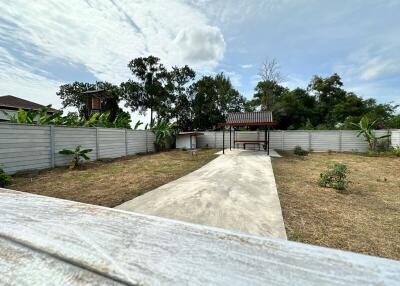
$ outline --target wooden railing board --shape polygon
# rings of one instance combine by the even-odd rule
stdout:
[[[38,250],[51,256],[81,267],[85,270],[100,274],[107,278],[133,285],[290,285],[396,285],[400,279],[400,262],[391,260],[264,237],[253,236],[221,229],[122,211],[47,197],[0,189],[0,236]]]

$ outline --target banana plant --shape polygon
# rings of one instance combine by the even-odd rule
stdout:
[[[80,121],[82,121],[79,123],[86,127],[93,127],[97,126],[98,120],[100,116],[100,113],[94,113],[93,116],[92,114],[88,120],[81,119]]]
[[[142,123],[139,119],[134,126],[134,128],[132,129],[137,130],[142,124],[143,126],[143,121]]]
[[[81,158],[85,159],[83,160],[88,160],[91,158],[86,154],[92,151],[92,149],[81,149],[81,145],[78,145],[74,150],[66,149],[59,151],[59,154],[71,156],[72,154],[72,159],[70,162],[69,167],[70,169],[74,169],[78,167],[79,166],[81,162]]]
[[[167,121],[160,120],[155,123],[151,129],[154,132],[155,136],[155,144],[156,148],[158,151],[165,150],[165,148],[167,144],[175,135],[175,125],[170,123]]]
[[[33,110],[25,111],[25,110],[21,108],[15,113],[17,114],[13,114],[5,111],[2,111],[4,115],[8,117],[8,118],[11,123],[30,124],[34,124],[36,123],[36,119],[38,116],[39,111]]]
[[[374,151],[376,151],[379,141],[385,138],[392,136],[389,134],[381,136],[376,136],[374,132],[373,131],[376,125],[377,121],[377,120],[371,122],[367,116],[363,116],[358,124],[354,123],[352,124],[358,128],[358,132],[357,137],[361,136],[362,135],[367,143],[368,143],[369,149],[369,150]]]

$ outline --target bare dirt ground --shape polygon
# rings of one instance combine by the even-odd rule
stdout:
[[[193,156],[191,152],[187,151],[173,151],[144,155],[131,156],[109,162],[104,162],[96,161],[85,164],[78,170],[70,170],[65,167],[61,167],[49,170],[39,172],[39,174],[33,175],[16,176],[13,181],[13,184],[7,188],[21,191],[103,206],[113,207],[147,192],[187,174],[199,168],[216,157],[215,153],[216,149],[205,149],[197,151],[197,155]]]
[[[395,259],[400,259],[400,158],[390,157],[369,157],[355,154],[331,153],[313,153],[306,157],[302,158],[289,153],[281,153],[284,157],[272,159],[288,239],[313,244]],[[350,183],[346,192],[340,193],[332,189],[322,188],[317,185],[319,174],[335,162],[346,163],[350,172],[349,177]]]

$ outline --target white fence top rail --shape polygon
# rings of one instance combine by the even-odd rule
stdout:
[[[242,234],[219,229],[74,202],[2,189],[0,190],[0,282],[3,285],[189,285],[397,285],[400,280],[400,262],[286,241]]]

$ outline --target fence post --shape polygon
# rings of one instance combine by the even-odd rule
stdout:
[[[146,128],[145,133],[145,141],[146,149],[146,153],[148,153],[148,131]]]
[[[214,148],[217,148],[217,131],[214,131]]]
[[[123,129],[125,130],[125,155],[128,156],[128,138],[127,129]]]
[[[285,131],[283,130],[281,130],[281,150],[284,151],[284,137]]]
[[[55,166],[55,132],[54,125],[50,125],[50,141],[51,163],[51,167],[54,168]]]
[[[96,160],[99,160],[100,158],[99,143],[99,136],[98,127],[95,128],[96,134]]]
[[[342,130],[340,130],[339,133],[339,152],[342,152]]]
[[[311,131],[308,131],[308,143],[309,147],[308,145],[309,152],[312,148],[312,135]]]

